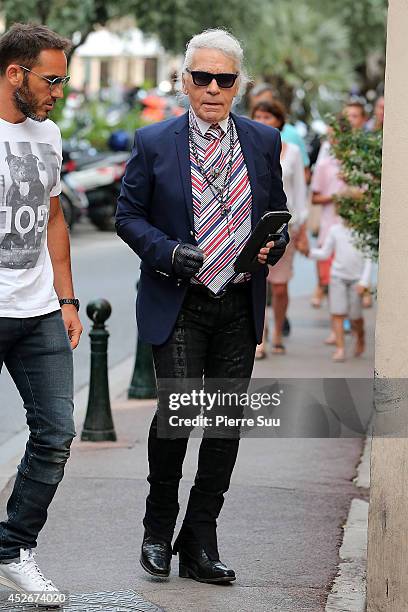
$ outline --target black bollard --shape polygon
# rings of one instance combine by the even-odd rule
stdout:
[[[105,327],[105,321],[111,316],[111,305],[107,300],[99,299],[87,304],[87,315],[93,322],[93,326],[89,334],[91,341],[91,369],[89,394],[86,418],[81,437],[82,441],[117,441],[112,417],[109,392],[107,354],[108,340],[109,334]]]
[[[128,399],[153,399],[157,397],[156,384],[153,362],[152,351],[151,345],[141,342],[138,337],[137,344],[134,368],[130,385],[128,392]],[[136,292],[138,289],[139,281],[136,284]]]
[[[128,399],[152,399],[157,397],[156,383],[155,378],[151,345],[142,342],[138,339],[137,343],[135,364],[131,382],[128,391]]]

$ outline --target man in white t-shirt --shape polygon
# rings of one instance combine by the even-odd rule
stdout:
[[[7,506],[7,520],[0,523],[0,584],[22,592],[42,592],[59,595],[56,587],[44,577],[36,564],[33,552],[38,534],[46,522],[48,507],[62,478],[75,432],[73,418],[73,374],[72,351],[78,344],[82,329],[78,316],[79,302],[75,299],[71,274],[69,238],[58,196],[60,192],[61,138],[59,128],[47,118],[57,100],[63,97],[63,86],[68,82],[66,52],[71,44],[44,26],[16,24],[0,38],[0,369],[4,363],[11,375],[24,402],[30,433],[24,456],[20,463],[14,487]]]

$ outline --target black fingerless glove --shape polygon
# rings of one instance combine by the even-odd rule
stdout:
[[[190,278],[196,274],[202,266],[204,261],[204,254],[202,250],[195,246],[190,244],[180,244],[175,250],[173,258],[173,271],[178,278]]]
[[[267,257],[267,264],[271,265],[275,265],[280,259],[283,255],[285,251],[287,244],[284,236],[280,236],[278,239],[274,241],[274,247],[270,249],[269,253]]]

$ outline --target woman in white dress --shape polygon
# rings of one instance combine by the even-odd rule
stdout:
[[[307,188],[305,178],[303,161],[299,147],[295,144],[282,142],[281,160],[283,185],[287,198],[287,205],[292,217],[289,227],[290,241],[284,255],[276,265],[270,268],[268,280],[272,285],[272,304],[274,315],[274,329],[272,343],[272,354],[285,354],[285,348],[282,342],[282,332],[289,301],[288,284],[293,274],[293,262],[296,248],[307,249],[306,221],[308,216],[307,199]],[[276,128],[281,131],[285,123],[286,113],[282,104],[276,100],[272,102],[259,102],[252,111],[252,119]],[[256,358],[262,358],[266,356],[265,343],[267,332],[267,315],[265,322],[264,342],[258,346]]]

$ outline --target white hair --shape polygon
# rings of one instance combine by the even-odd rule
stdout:
[[[182,74],[192,67],[194,52],[199,49],[214,49],[219,51],[228,57],[233,59],[235,64],[236,70],[239,74],[238,78],[239,88],[236,98],[237,100],[245,91],[250,79],[244,67],[243,62],[244,53],[241,44],[234,36],[224,29],[208,29],[192,37],[186,46],[186,51],[182,68]]]

